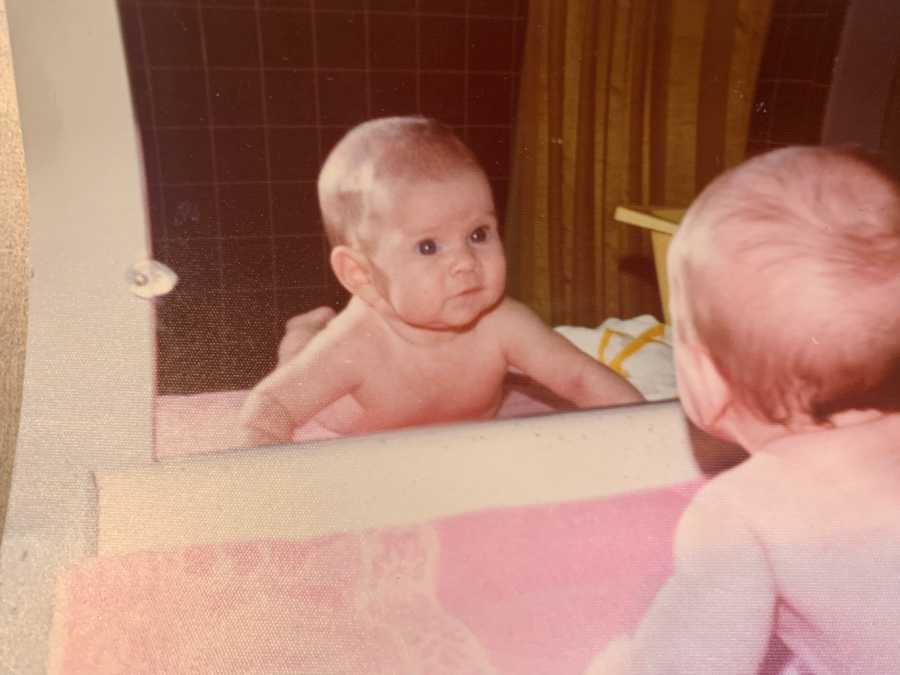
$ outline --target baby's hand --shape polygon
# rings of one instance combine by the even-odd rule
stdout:
[[[246,426],[241,426],[239,430],[237,439],[235,441],[234,447],[239,448],[254,448],[278,442],[267,434],[255,428]]]
[[[240,447],[245,448],[289,442],[295,425],[289,412],[278,399],[266,391],[265,380],[247,395],[238,413],[239,429],[237,441]]]
[[[627,636],[620,636],[609,642],[603,652],[592,660],[584,674],[585,675],[624,675],[628,673],[631,653],[631,639]]]

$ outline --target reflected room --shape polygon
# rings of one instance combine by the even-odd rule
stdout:
[[[584,3],[578,11],[535,0],[118,0],[132,98],[143,151],[152,257],[172,269],[179,279],[173,291],[154,300],[156,328],[156,436],[159,455],[231,447],[228,430],[248,390],[275,367],[287,320],[320,306],[342,309],[349,298],[331,270],[316,194],[316,177],[328,152],[351,127],[373,117],[420,114],[441,120],[461,137],[485,167],[493,191],[508,264],[507,290],[582,350],[630,380],[649,401],[676,397],[665,265],[666,246],[685,208],[708,180],[745,157],[784,145],[825,141],[826,108],[841,108],[831,88],[848,2],[780,1],[751,8],[687,3]],[[501,410],[502,416],[521,416],[572,407],[514,373],[509,378],[512,401]]]

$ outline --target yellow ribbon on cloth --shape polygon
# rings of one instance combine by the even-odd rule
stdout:
[[[627,377],[627,373],[622,366],[623,362],[647,344],[656,340],[663,335],[665,327],[661,322],[643,331],[632,339],[630,335],[607,328],[603,331],[598,348],[597,359],[623,377]],[[603,357],[612,335],[619,335],[627,340],[626,344],[619,350],[609,362]]]

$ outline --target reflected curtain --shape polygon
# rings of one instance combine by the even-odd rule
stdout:
[[[618,204],[684,207],[713,176],[744,157],[752,99],[772,0],[530,0],[513,156],[513,167],[505,234],[508,256],[510,294],[530,305],[550,324],[596,325],[610,315],[625,318],[646,312],[661,316],[658,294],[653,278],[652,253],[646,232],[614,221],[611,215]]]

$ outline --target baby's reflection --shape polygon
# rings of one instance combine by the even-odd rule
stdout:
[[[342,435],[424,424],[492,418],[501,405],[507,373],[515,370],[580,408],[643,401],[638,389],[545,325],[529,308],[505,296],[505,262],[492,195],[486,174],[470,150],[450,130],[435,121],[417,116],[371,120],[350,131],[333,150],[320,172],[318,186],[321,211],[332,250],[330,259],[335,275],[352,296],[348,306],[336,316],[325,307],[292,320],[279,352],[279,366],[253,389],[240,411],[243,447],[288,441],[296,428],[311,421]]]

